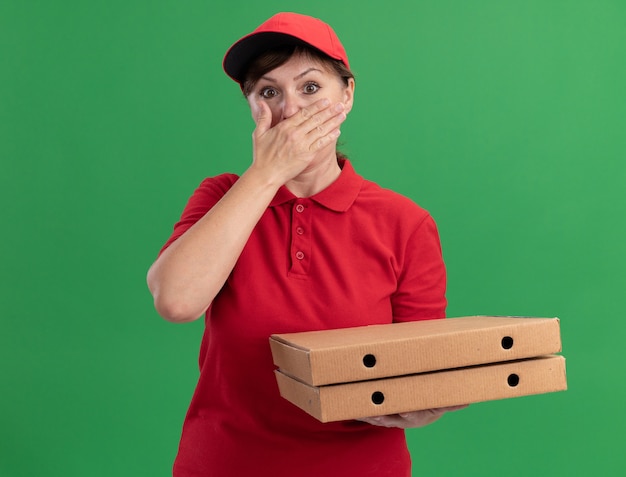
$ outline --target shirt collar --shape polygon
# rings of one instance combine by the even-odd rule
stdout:
[[[361,189],[364,179],[356,173],[350,162],[346,159],[340,159],[339,164],[341,168],[341,172],[338,178],[326,188],[313,196],[308,198],[331,210],[338,212],[343,212],[347,211],[356,199]],[[283,185],[279,190],[270,204],[270,208],[290,201],[298,198]]]

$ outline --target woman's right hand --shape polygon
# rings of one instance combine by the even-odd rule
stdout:
[[[272,113],[270,107],[262,100],[258,100],[255,105],[258,111],[255,115],[256,128],[253,133],[253,164],[255,168],[260,168],[282,185],[295,177],[305,170],[313,160],[318,152],[330,146],[333,154],[337,139],[341,133],[339,127],[346,117],[343,103],[331,104],[329,100],[324,98],[301,109],[296,113],[272,126]]]

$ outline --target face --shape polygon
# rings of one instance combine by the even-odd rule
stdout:
[[[322,62],[301,54],[292,56],[289,60],[260,78],[247,98],[250,106],[253,117],[257,117],[260,102],[267,104],[272,112],[272,127],[301,110],[303,108],[325,98],[333,104],[340,102],[344,104],[346,114],[350,111],[353,102],[354,80],[350,78],[347,85],[338,75]]]

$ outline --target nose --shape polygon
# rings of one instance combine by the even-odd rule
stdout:
[[[282,116],[281,120],[286,119],[294,115],[300,110],[302,106],[299,102],[297,96],[293,94],[284,94],[283,98],[282,111]]]

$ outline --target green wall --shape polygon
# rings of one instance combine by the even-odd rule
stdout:
[[[626,2],[619,0],[350,1],[320,0],[298,10],[326,19],[342,37],[357,77],[356,106],[342,132],[343,148],[363,175],[409,196],[432,212],[439,225],[449,274],[449,315],[500,314],[560,317],[570,388],[567,392],[480,404],[445,418],[432,427],[407,432],[418,476],[515,476],[618,475],[626,464],[622,434],[626,426],[624,366],[626,236]],[[58,1],[4,0],[0,3],[0,318],[0,476],[167,476],[175,453],[182,421],[197,376],[196,359],[202,324],[172,325],[156,316],[144,275],[190,194],[202,178],[225,171],[242,172],[250,160],[250,136],[253,125],[237,87],[221,71],[221,57],[231,42],[277,11],[299,8],[287,1],[159,0]]]

